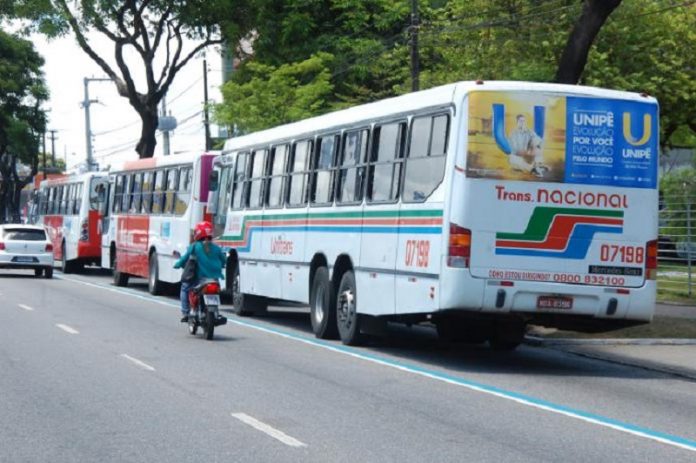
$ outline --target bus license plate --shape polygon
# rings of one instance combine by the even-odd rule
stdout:
[[[220,304],[220,299],[219,295],[204,295],[204,301],[207,306],[219,306]]]
[[[547,296],[539,296],[537,300],[537,308],[542,309],[572,309],[573,303],[573,299],[569,297]]]

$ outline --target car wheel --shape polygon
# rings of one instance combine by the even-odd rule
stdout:
[[[43,269],[34,269],[34,273],[35,277],[41,277],[43,273]]]
[[[46,269],[45,267],[43,274],[45,279],[52,279],[53,277],[53,268],[51,267],[47,267]]]

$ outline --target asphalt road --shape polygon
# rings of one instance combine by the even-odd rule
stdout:
[[[484,347],[440,345],[431,329],[391,327],[388,337],[372,339],[365,348],[345,348],[339,343],[314,340],[305,309],[285,307],[260,318],[238,318],[228,313],[231,323],[218,329],[213,342],[189,335],[180,318],[175,296],[151,297],[136,279],[125,291],[111,286],[109,277],[90,269],[88,275],[59,275],[53,280],[35,279],[27,272],[0,271],[0,462],[302,461],[331,462],[433,461],[437,462],[500,461],[508,462],[573,461],[696,462],[696,383],[655,372],[578,357],[555,350],[525,346],[512,353],[493,352]]]

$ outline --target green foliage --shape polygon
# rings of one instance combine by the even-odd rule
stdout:
[[[0,156],[8,154],[17,156],[19,160],[28,164],[32,161],[36,154],[38,145],[38,135],[43,132],[45,125],[45,113],[40,109],[40,105],[48,98],[48,93],[44,83],[41,68],[43,64],[43,59],[34,49],[30,42],[0,31]]]
[[[328,100],[333,90],[330,80],[329,66],[333,57],[326,53],[320,53],[300,62],[275,66],[252,62],[245,68],[246,81],[242,83],[231,81],[225,84],[222,89],[225,102],[215,107],[215,114],[219,123],[236,126],[241,132],[250,132],[306,118],[330,110]]]

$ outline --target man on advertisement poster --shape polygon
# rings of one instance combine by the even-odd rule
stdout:
[[[516,115],[516,126],[510,133],[508,140],[511,150],[507,160],[513,169],[531,173],[539,178],[543,178],[550,169],[544,162],[542,150],[543,139],[527,126],[526,117],[522,114]]]

